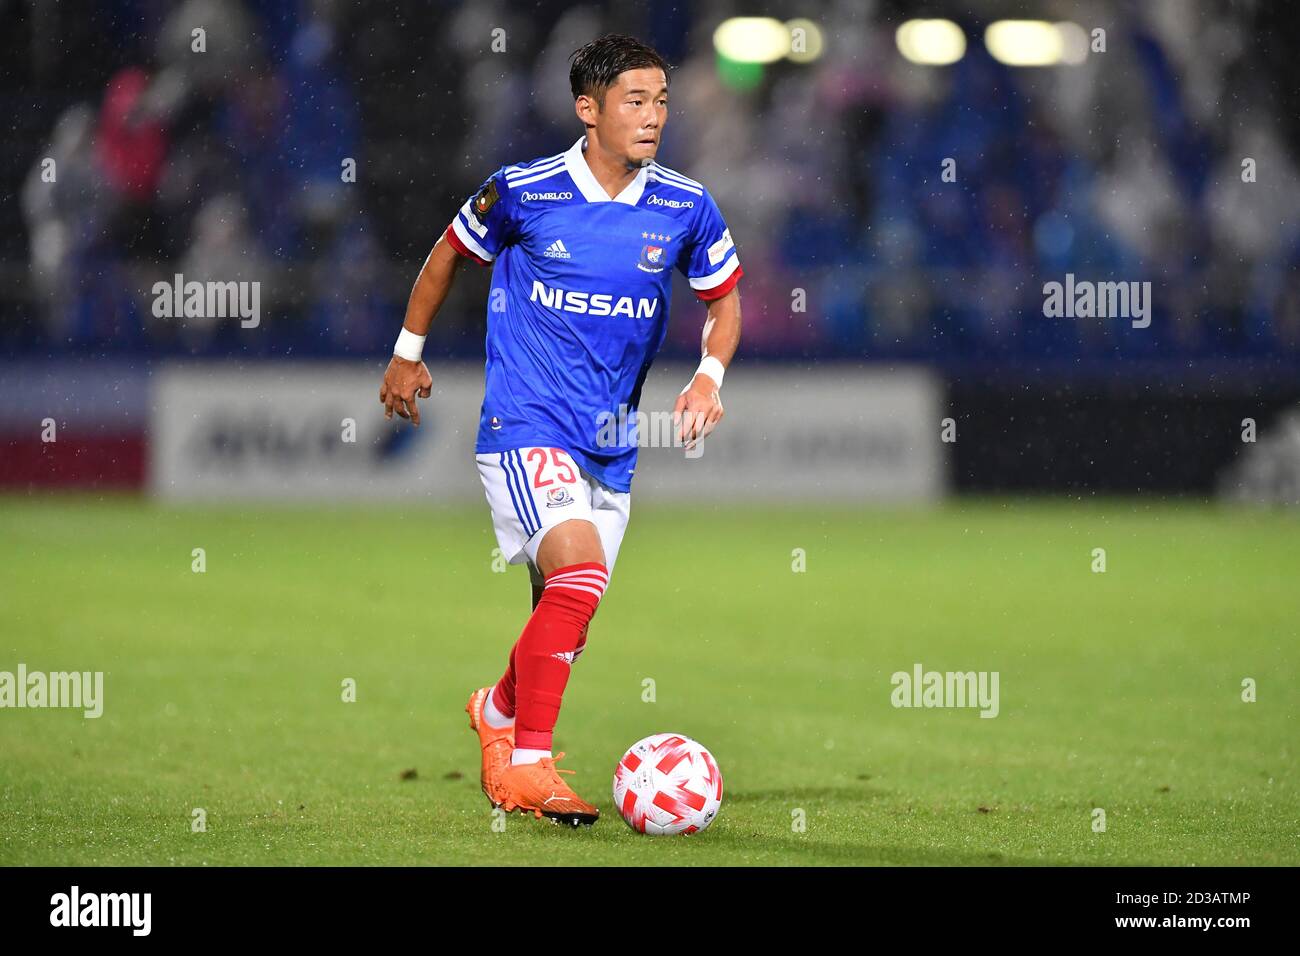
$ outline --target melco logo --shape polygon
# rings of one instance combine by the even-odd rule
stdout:
[[[693,208],[695,202],[664,199],[655,195],[651,195],[646,201],[646,205],[659,205],[674,208]]]
[[[520,201],[525,202],[536,200],[569,200],[573,198],[572,192],[548,192],[542,193],[525,191],[521,194]]]

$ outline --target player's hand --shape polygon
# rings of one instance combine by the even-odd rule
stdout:
[[[412,362],[394,355],[385,372],[380,392],[380,401],[385,407],[385,419],[391,419],[395,410],[400,417],[411,420],[417,428],[421,420],[415,397],[430,398],[432,378],[424,362]]]
[[[692,382],[678,397],[673,410],[673,422],[676,434],[685,444],[686,450],[693,450],[698,442],[712,432],[723,417],[724,412],[717,386],[713,379],[703,374],[696,374]]]

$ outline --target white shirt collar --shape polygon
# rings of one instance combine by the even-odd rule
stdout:
[[[565,153],[565,167],[577,187],[588,202],[602,202],[611,201],[610,197],[596,179],[583,155],[586,142],[585,134]],[[635,206],[642,196],[646,184],[649,166],[641,168],[633,179],[612,201],[619,202]]]

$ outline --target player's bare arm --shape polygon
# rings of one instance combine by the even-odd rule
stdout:
[[[688,449],[695,448],[696,441],[709,435],[722,419],[724,411],[720,398],[720,373],[728,367],[738,347],[741,333],[741,309],[738,286],[725,295],[709,303],[707,316],[702,335],[702,363],[689,384],[678,397],[673,412],[674,428]]]
[[[461,258],[443,235],[436,243],[421,268],[409,297],[403,327],[403,338],[416,337],[421,344],[452,286]],[[420,420],[416,398],[430,398],[432,379],[425,363],[419,358],[418,351],[407,352],[407,358],[395,353],[385,372],[380,392],[380,401],[385,407],[385,419],[391,419],[394,411],[418,427]]]

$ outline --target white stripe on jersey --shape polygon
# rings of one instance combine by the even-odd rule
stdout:
[[[703,193],[701,189],[697,189],[676,181],[662,177],[652,170],[647,174],[647,179],[664,183],[673,187],[702,197]]]
[[[487,232],[487,227],[476,216],[471,207],[472,200],[468,200],[461,208],[460,213],[465,216],[466,224],[481,238],[486,238]]]
[[[540,172],[564,161],[564,153],[539,161],[535,165],[528,167],[513,167],[507,168],[505,175],[507,182],[529,175]]]
[[[495,256],[487,252],[466,227],[459,215],[452,220],[452,227],[456,235],[464,245],[482,259],[489,262],[494,260]]]
[[[671,179],[675,179],[685,184],[696,188],[703,189],[703,185],[675,171],[656,163],[652,163],[651,170]]]
[[[739,266],[737,255],[734,251],[727,261],[715,272],[707,276],[689,278],[689,284],[694,290],[706,291],[714,288],[723,283]]]
[[[508,189],[512,189],[516,187],[525,185],[549,178],[566,171],[565,166],[562,164],[547,172],[534,176],[512,181],[508,181]]]

